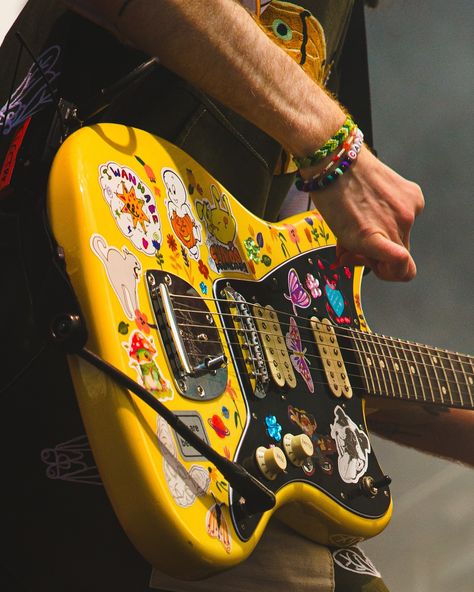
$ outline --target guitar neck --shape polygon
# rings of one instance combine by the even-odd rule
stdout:
[[[459,408],[474,409],[474,357],[372,333],[348,330],[355,347],[355,353],[361,368],[361,377],[367,394],[372,395]]]

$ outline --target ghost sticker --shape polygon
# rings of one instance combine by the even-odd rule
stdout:
[[[144,388],[154,395],[161,401],[169,400],[173,398],[173,392],[169,383],[163,376],[156,362],[156,350],[152,343],[152,337],[146,338],[141,332],[136,330],[131,335],[128,343],[123,343],[124,348],[127,350],[130,358],[130,366],[134,368],[138,373]]]
[[[184,183],[178,174],[174,171],[170,169],[163,169],[161,174],[166,189],[167,197],[166,202],[169,220],[176,236],[181,243],[188,251],[192,258],[196,260],[200,259],[201,230],[201,226],[196,220],[192,212],[189,204],[187,191]]]
[[[137,291],[137,287],[142,268],[140,263],[136,257],[123,246],[120,252],[117,248],[108,245],[104,237],[98,234],[93,234],[90,240],[91,248],[104,265],[109,280],[126,316],[131,320],[135,319],[137,309],[139,309]]]
[[[335,419],[333,424],[331,424],[331,435],[336,442],[338,457],[338,468],[341,479],[347,483],[357,483],[366,471],[368,464],[368,455],[371,450],[371,446],[368,437],[364,431],[359,428],[340,406],[336,406],[334,413]]]
[[[119,165],[113,161],[99,166],[99,180],[103,195],[109,206],[116,223],[120,230],[133,244],[139,250],[151,256],[160,248],[162,239],[160,220],[158,216],[156,203],[153,193],[134,171],[128,167]]]

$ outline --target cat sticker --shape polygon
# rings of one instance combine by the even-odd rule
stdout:
[[[104,237],[99,234],[93,234],[90,240],[90,245],[93,251],[101,261],[104,266],[111,285],[119,301],[126,316],[131,320],[135,320],[136,312],[139,308],[137,292],[137,288],[141,275],[142,267],[136,256],[123,246],[120,252],[116,247],[109,246]]]

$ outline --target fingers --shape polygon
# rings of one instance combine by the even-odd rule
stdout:
[[[379,233],[374,233],[363,240],[360,245],[360,253],[353,253],[344,248],[341,244],[337,248],[338,263],[341,265],[364,265],[371,268],[379,278],[388,281],[408,281],[414,278],[416,274],[416,265],[411,255],[405,246],[395,243]]]

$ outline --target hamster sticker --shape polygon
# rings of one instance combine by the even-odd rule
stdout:
[[[99,180],[103,195],[109,206],[112,215],[121,232],[129,239],[138,250],[143,252],[147,255],[152,256],[160,249],[162,238],[161,225],[155,199],[153,193],[134,171],[128,167],[110,161],[99,167]]]
[[[92,249],[104,266],[111,285],[120,303],[125,314],[130,320],[134,320],[139,307],[138,303],[137,288],[141,275],[142,268],[140,263],[136,256],[124,247],[120,251],[115,247],[108,245],[104,237],[98,234],[93,234],[90,240],[90,244]]]
[[[184,183],[179,175],[174,171],[170,169],[163,169],[161,173],[167,196],[166,203],[169,220],[176,236],[181,243],[189,253],[192,258],[196,260],[200,259],[201,230],[201,226],[196,220],[192,212],[188,199],[188,194]]]

